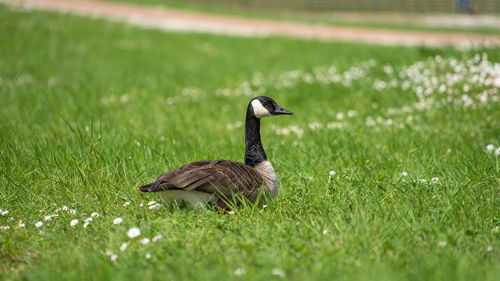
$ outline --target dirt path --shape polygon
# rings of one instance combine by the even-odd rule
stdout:
[[[340,27],[323,25],[319,25],[251,19],[162,8],[158,8],[127,4],[102,2],[83,0],[0,0],[0,2],[32,9],[51,10],[122,21],[137,25],[167,30],[203,32],[243,36],[270,36],[274,35],[327,40],[339,40],[396,45],[427,45],[431,46],[452,45],[462,47],[478,45],[500,45],[500,36],[456,33],[442,33],[411,31],[373,29],[369,28]]]

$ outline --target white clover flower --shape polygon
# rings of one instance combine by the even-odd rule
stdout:
[[[39,221],[36,223],[35,222],[35,226],[38,228],[42,226],[43,226],[43,222]]]
[[[159,241],[162,237],[162,235],[157,235],[153,237],[152,240],[154,242],[155,242]]]
[[[438,246],[443,247],[444,247],[448,244],[447,243],[446,241],[439,241],[438,244]]]
[[[439,178],[438,177],[434,177],[431,179],[431,183],[433,183],[433,184],[438,182],[439,180]]]
[[[336,172],[332,170],[332,171],[329,172],[329,174],[332,178],[333,177],[336,175]]]
[[[139,241],[142,245],[146,245],[150,243],[150,239],[148,238],[144,238]]]
[[[323,235],[326,235],[328,231],[329,230],[324,229],[323,231]]]
[[[273,268],[271,272],[273,276],[274,275],[284,278],[282,277],[285,277],[285,273],[284,270],[278,268],[274,268],[274,270]]]
[[[126,207],[130,205],[130,202],[128,201],[124,203],[123,206]]]
[[[128,237],[130,238],[134,238],[141,235],[141,232],[139,228],[134,227],[134,228],[129,229],[127,233]]]
[[[113,224],[116,224],[114,225],[122,223],[123,219],[121,218],[116,218],[113,220]]]
[[[46,221],[50,221],[52,218],[52,216],[48,215],[50,216],[44,216],[44,219],[42,220]]]
[[[495,148],[493,144],[488,144],[486,147],[487,152],[492,153]]]
[[[352,110],[350,110],[347,112],[347,116],[350,118],[354,117],[356,115],[356,111]]]
[[[150,207],[152,205],[155,204],[157,203],[155,201],[151,201],[147,203]]]
[[[127,249],[128,245],[129,244],[125,242],[121,244],[120,249],[121,251],[125,251]]]
[[[77,223],[78,225],[79,220],[77,219],[73,219],[72,221],[71,219],[70,226],[74,227]]]
[[[409,175],[408,174],[406,171],[404,171],[401,173],[403,177],[404,175],[405,177]]]
[[[4,210],[0,212],[1,215],[4,216],[8,214],[10,212],[8,210]]]
[[[71,215],[75,215],[76,214],[76,210],[74,209],[70,209],[69,212]]]
[[[62,210],[67,211],[69,208],[67,206],[63,206],[62,209]]]
[[[240,268],[236,268],[234,272],[234,275],[239,276],[244,275],[246,272],[244,268],[238,267]]]
[[[100,217],[100,214],[96,212],[92,212],[94,213],[91,213],[91,217]]]
[[[113,262],[117,260],[118,256],[117,254],[112,254],[110,258],[112,260],[110,261],[114,261]]]

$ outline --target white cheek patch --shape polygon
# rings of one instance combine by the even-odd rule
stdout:
[[[271,113],[263,106],[259,100],[256,99],[251,102],[251,103],[253,110],[254,113],[257,118],[263,118],[261,117],[271,116]]]

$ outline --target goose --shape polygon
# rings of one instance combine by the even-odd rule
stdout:
[[[254,204],[260,197],[259,202],[262,206],[265,199],[270,197],[274,199],[278,193],[278,180],[273,168],[267,157],[261,142],[260,129],[260,119],[264,117],[282,115],[292,115],[293,113],[280,106],[272,98],[264,96],[257,96],[250,100],[247,108],[245,126],[245,148],[244,163],[226,160],[203,160],[187,164],[165,173],[156,178],[154,182],[138,188],[143,192],[158,192],[161,198],[168,203],[176,202],[180,206],[186,206],[191,209],[201,208],[208,204],[224,209],[231,208],[231,202],[238,204],[242,202],[232,200],[242,196]]]

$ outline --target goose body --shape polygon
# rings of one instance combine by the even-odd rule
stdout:
[[[191,208],[198,208],[208,203],[225,208],[237,197],[242,196],[254,203],[262,195],[261,203],[265,197],[276,197],[279,189],[278,180],[273,168],[264,151],[260,136],[260,118],[270,116],[285,114],[289,115],[293,113],[281,107],[272,98],[260,96],[251,100],[247,109],[245,128],[245,163],[225,160],[203,160],[184,165],[161,175],[152,183],[139,187],[142,192],[158,192],[163,199],[168,202],[176,201],[180,204],[186,203]]]

